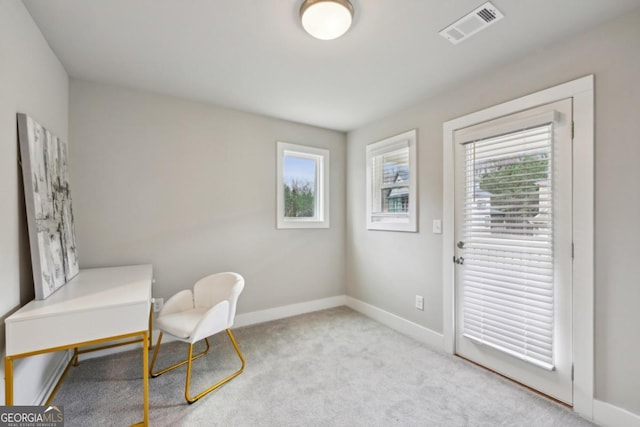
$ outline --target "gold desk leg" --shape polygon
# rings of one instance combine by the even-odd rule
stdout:
[[[132,426],[140,426],[149,427],[149,374],[148,359],[149,337],[149,332],[145,331],[143,334],[143,399],[143,421],[139,423],[133,424]]]
[[[143,405],[144,417],[143,421],[145,426],[149,426],[149,369],[148,362],[149,336],[149,332],[144,332],[143,353]]]
[[[9,406],[13,405],[13,360],[9,357],[5,357],[5,405]]]

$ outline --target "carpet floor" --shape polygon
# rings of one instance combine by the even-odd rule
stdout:
[[[150,426],[157,426],[502,426],[593,426],[569,409],[499,376],[456,357],[436,351],[344,306],[233,330],[246,361],[246,371],[235,379],[190,406],[184,399],[185,366],[150,380]],[[131,351],[84,361],[71,369],[53,403],[64,407],[65,426],[127,426],[142,420],[141,351]],[[226,335],[222,333],[212,337],[210,354],[194,362],[192,395],[239,368],[240,363]],[[174,342],[162,346],[157,364],[162,367],[186,357],[187,344]]]

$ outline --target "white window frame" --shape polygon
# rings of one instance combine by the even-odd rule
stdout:
[[[593,419],[594,388],[594,198],[594,75],[581,78],[443,123],[443,258],[443,347],[446,352],[455,353],[455,282],[453,258],[454,246],[454,130],[460,129],[520,111],[572,97],[573,101],[573,120],[575,124],[573,143],[573,240],[574,247],[573,276],[573,352],[574,363],[573,402],[574,411],[589,419]]]
[[[417,152],[417,129],[412,130],[366,145],[366,160],[367,164],[366,173],[366,222],[368,230],[378,230],[412,232],[417,232]],[[406,215],[389,215],[373,212],[373,204],[382,187],[382,183],[374,181],[374,159],[379,156],[399,149],[408,145],[409,152],[409,179],[408,183],[409,193],[409,209]]]
[[[330,150],[277,141],[277,229],[320,228],[329,228],[330,224],[329,217],[329,176],[330,154]],[[284,200],[284,160],[285,156],[292,156],[314,160],[316,164],[315,212],[313,217],[303,218],[299,218],[285,217]]]

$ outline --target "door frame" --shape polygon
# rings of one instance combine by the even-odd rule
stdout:
[[[573,363],[574,369],[573,392],[574,411],[589,419],[593,419],[594,378],[594,97],[594,75],[584,77],[445,122],[443,128],[443,253],[442,261],[443,273],[443,347],[446,352],[455,354],[455,281],[453,257],[454,251],[454,130],[463,128],[534,107],[568,98],[573,98],[573,120],[575,124],[573,142],[573,239],[574,249],[572,294],[573,298]]]

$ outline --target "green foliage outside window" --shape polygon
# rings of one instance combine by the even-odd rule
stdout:
[[[285,209],[284,216],[291,218],[295,217],[302,218],[309,217],[311,218],[315,216],[315,197],[313,185],[309,182],[303,182],[296,180],[292,180],[290,184],[286,183],[284,185],[284,197]]]
[[[480,189],[491,194],[491,210],[499,211],[511,218],[531,218],[539,213],[539,194],[540,182],[549,180],[549,161],[547,153],[536,156],[530,156],[510,160],[501,164],[495,164],[487,167],[485,172],[481,174],[479,185]]]

